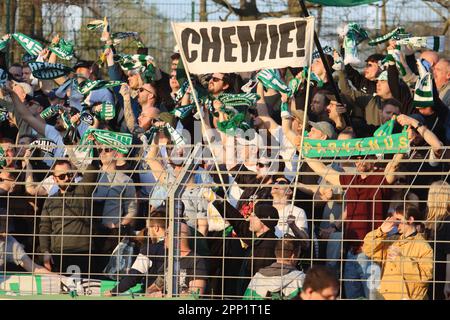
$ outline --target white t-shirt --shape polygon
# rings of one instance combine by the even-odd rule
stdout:
[[[278,223],[275,228],[275,235],[279,238],[283,237],[287,233],[293,236],[295,236],[293,232],[289,227],[287,223],[287,217],[292,214],[295,218],[295,223],[298,228],[306,231],[308,230],[307,219],[306,215],[304,210],[291,204],[284,207],[283,210],[278,210],[279,218]]]

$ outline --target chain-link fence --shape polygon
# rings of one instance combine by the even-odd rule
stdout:
[[[2,169],[1,200],[2,210],[0,295],[54,295],[67,294],[99,298],[111,295],[166,297],[204,298],[287,299],[299,294],[307,270],[313,265],[327,265],[340,281],[339,298],[406,299],[442,298],[444,287],[450,283],[445,274],[448,251],[448,220],[443,214],[450,204],[450,189],[444,181],[449,179],[447,148],[441,150],[439,159],[429,160],[430,148],[413,148],[402,160],[393,182],[386,183],[388,157],[356,159],[345,157],[319,161],[330,166],[310,172],[304,170],[306,164],[285,148],[273,147],[260,148],[258,155],[247,147],[232,152],[238,155],[237,164],[220,165],[220,179],[208,147],[185,145],[182,152],[169,146],[153,146],[143,150],[147,156],[129,154],[124,165],[117,165],[123,158],[108,146],[98,145],[90,166],[72,167],[67,161],[54,163],[50,171],[41,161],[51,160],[31,146],[21,145],[7,147],[16,149],[16,156],[5,161],[17,160],[20,165]],[[356,176],[362,162],[376,168],[368,171],[364,180]],[[35,151],[24,158],[19,155],[29,148]],[[388,217],[395,217],[391,225],[382,222]],[[339,183],[329,178],[337,174]],[[396,257],[392,247],[399,248]],[[420,168],[414,172],[411,166]]]
[[[175,44],[171,28],[171,22],[190,21],[199,21],[202,14],[208,21],[236,20],[240,17],[231,13],[227,7],[221,6],[212,1],[205,1],[205,15],[201,10],[201,1],[135,1],[131,0],[49,1],[3,0],[1,7],[0,34],[19,32],[30,35],[43,42],[48,41],[57,33],[63,38],[75,42],[75,58],[97,60],[103,50],[99,34],[88,30],[85,25],[92,20],[108,17],[112,32],[133,31],[138,32],[150,55],[154,56],[160,65],[168,70],[169,57],[173,53]],[[323,42],[336,46],[337,40],[337,28],[346,22],[355,22],[367,28],[371,36],[380,35],[400,25],[416,35],[442,35],[448,29],[448,6],[445,2],[419,1],[396,1],[390,0],[378,2],[374,4],[348,8],[324,7],[311,7],[309,12],[317,18],[316,27]],[[297,1],[273,0],[271,1],[256,1],[257,18],[276,16],[299,15],[300,11]],[[134,42],[125,41],[120,45],[119,50],[128,53],[135,53],[137,48]],[[13,62],[18,62],[22,53],[21,49],[14,48],[11,58]],[[239,1],[230,1],[232,5],[239,9]],[[382,50],[381,48],[370,48],[369,51]]]

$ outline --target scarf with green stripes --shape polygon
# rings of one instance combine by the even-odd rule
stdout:
[[[27,65],[29,66],[34,77],[38,79],[44,80],[48,80],[55,79],[60,77],[65,76],[73,72],[73,69],[65,65],[59,63],[39,62],[31,62]]]
[[[371,46],[375,46],[384,42],[386,42],[390,40],[391,39],[398,40],[412,36],[411,35],[411,34],[406,32],[404,28],[405,27],[396,27],[395,29],[384,35],[371,40],[367,43]]]
[[[0,145],[0,166],[2,167],[6,166],[5,152],[3,148]]]
[[[413,102],[413,107],[418,108],[432,107],[434,105],[433,92],[433,88],[432,75],[430,70],[426,66],[427,62],[422,59],[417,59],[417,62],[419,74],[419,78],[416,83],[415,88]]]
[[[272,90],[286,94],[290,94],[290,89],[280,78],[277,72],[273,69],[264,69],[259,72],[257,76],[257,79],[263,83],[264,87],[274,89]]]
[[[355,23],[349,23],[339,30],[339,34],[343,40],[343,46],[345,54],[344,61],[344,65],[351,64],[359,64],[360,62],[358,55],[357,45],[368,38],[367,31]]]
[[[10,40],[9,36],[8,38],[4,39],[2,39],[4,38],[0,39],[0,51],[3,51],[7,46]]]
[[[172,114],[176,117],[183,120],[183,119],[187,118],[191,113],[192,115],[192,111],[195,107],[195,104],[193,103],[187,105],[178,107],[174,109],[171,111],[169,112]]]
[[[443,52],[445,49],[445,36],[428,36],[426,37],[410,37],[397,40],[397,45],[408,45],[414,48],[425,48],[438,52]]]
[[[73,57],[74,45],[73,43],[69,41],[65,41],[64,39],[60,39],[58,43],[53,45],[49,45],[49,50],[56,54],[58,57],[64,60],[71,60]]]
[[[117,61],[120,65],[123,70],[125,71],[136,70],[140,73],[144,72],[147,68],[151,61],[155,59],[152,56],[148,55],[135,54],[131,55],[118,53],[116,56]]]
[[[8,120],[9,118],[9,113],[7,109],[5,107],[1,106],[0,109],[0,123],[1,123]]]
[[[21,33],[16,33],[12,34],[12,36],[29,54],[34,55],[38,55],[42,51],[44,47],[37,41]]]
[[[40,114],[40,117],[45,120],[48,120],[55,116],[59,114],[62,109],[63,112],[64,108],[62,105],[58,104],[55,105],[52,105],[43,110]]]
[[[84,134],[79,144],[80,145],[77,149],[78,152],[84,152],[90,149],[92,158],[93,154],[93,150],[90,146],[94,146],[94,141],[88,139],[89,135],[92,135],[99,144],[108,146],[122,154],[128,154],[129,146],[132,145],[132,135],[128,133],[124,133],[114,132],[107,130],[96,129],[88,128]]]
[[[93,90],[98,90],[104,88],[109,88],[119,86],[124,82],[118,81],[114,81],[96,80],[92,81],[90,80],[86,80],[83,85],[79,88],[79,92],[84,95],[90,94],[88,93]]]
[[[94,112],[98,119],[103,121],[107,121],[112,120],[115,116],[116,114],[115,107],[112,103],[108,102],[102,102],[98,111]]]
[[[7,78],[7,72],[4,70],[0,68],[0,88],[4,86],[6,84]]]
[[[401,48],[398,44],[394,49],[390,49],[388,50],[388,54],[386,56],[381,62],[382,65],[389,64],[395,64],[398,70],[401,77],[403,77],[406,75],[406,71],[405,67],[402,62],[402,53],[400,49]]]

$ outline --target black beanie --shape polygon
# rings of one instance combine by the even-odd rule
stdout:
[[[278,224],[279,216],[277,209],[270,205],[266,204],[257,204],[255,205],[254,214],[270,229],[274,229],[277,224]]]

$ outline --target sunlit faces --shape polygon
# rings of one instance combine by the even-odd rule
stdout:
[[[156,91],[154,87],[150,84],[147,83],[138,88],[138,101],[141,106],[143,106],[147,105],[150,101],[155,101],[156,97]]]
[[[390,120],[391,119],[393,115],[398,115],[400,114],[400,110],[398,107],[391,104],[387,104],[383,107],[381,115],[381,120],[383,124]]]
[[[392,97],[392,94],[388,84],[388,81],[386,80],[378,80],[376,86],[376,94],[380,97],[384,99],[387,99]]]
[[[311,127],[311,129],[308,134],[308,138],[310,139],[321,140],[325,140],[327,139],[327,135],[321,131],[313,127]]]
[[[378,63],[373,61],[368,61],[364,69],[364,74],[365,78],[372,81],[376,80],[377,77],[380,70],[379,67]]]
[[[371,156],[356,156],[354,160],[355,161],[355,165],[357,172],[364,173],[370,172],[372,171],[374,167],[374,162],[375,160],[376,159]]]
[[[316,93],[313,98],[310,105],[312,113],[318,115],[322,114],[326,109],[327,105],[326,102],[326,98],[323,94],[317,93]]]
[[[109,165],[115,161],[117,161],[117,151],[114,150],[114,149],[107,147],[103,147],[99,149],[99,157],[103,165],[105,166]]]
[[[249,224],[249,229],[251,232],[258,233],[263,229],[265,225],[263,223],[256,215],[252,212],[248,218]]]
[[[222,73],[214,73],[210,79],[208,83],[208,92],[214,95],[218,94],[228,89],[229,85],[224,82],[224,74]]]
[[[180,89],[180,85],[176,77],[176,71],[172,71],[170,75],[169,84],[172,91],[173,92],[175,92],[179,90]]]
[[[142,83],[142,79],[139,73],[135,70],[131,70],[127,72],[127,78],[130,89],[136,90],[141,87]]]
[[[55,166],[53,174],[53,178],[55,182],[61,190],[66,190],[70,185],[74,177],[74,173],[70,171],[72,170],[71,166],[67,163],[63,163]]]

